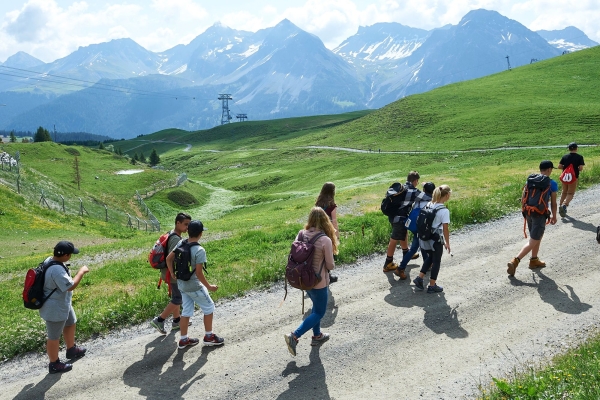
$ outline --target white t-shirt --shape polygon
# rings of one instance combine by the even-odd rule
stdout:
[[[437,203],[429,202],[426,207],[438,209],[434,218],[432,225],[434,232],[439,234],[441,243],[444,243],[443,230],[443,224],[450,223],[450,213],[443,203]],[[421,249],[426,250],[433,250],[434,240],[425,241],[421,240],[419,242]]]

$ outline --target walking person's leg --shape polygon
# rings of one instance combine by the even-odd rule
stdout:
[[[436,283],[440,268],[441,264],[441,260],[443,253],[444,248],[443,244],[439,242],[434,242],[434,249],[431,255],[431,262],[430,283],[428,289],[428,293],[432,293],[444,291],[442,287],[437,285]]]

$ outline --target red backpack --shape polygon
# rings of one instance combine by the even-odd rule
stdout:
[[[56,287],[48,296],[44,296],[44,292],[45,274],[49,267],[53,265],[62,265],[68,274],[68,269],[62,264],[56,261],[52,260],[47,263],[45,261],[41,263],[35,268],[30,268],[27,272],[24,284],[24,289],[22,295],[25,308],[37,310],[41,308],[46,300],[58,289]]]
[[[163,269],[167,267],[165,260],[168,250],[167,248],[169,239],[174,235],[178,235],[174,232],[170,231],[160,236],[149,253],[148,260],[153,269]]]

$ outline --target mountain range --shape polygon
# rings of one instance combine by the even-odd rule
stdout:
[[[81,47],[66,57],[47,64],[21,51],[0,64],[0,104],[7,104],[0,112],[0,128],[33,132],[38,126],[55,127],[60,131],[82,131],[119,138],[129,138],[167,128],[194,130],[212,127],[220,123],[224,113],[222,102],[217,99],[220,94],[230,94],[230,118],[235,119],[236,114],[245,114],[252,120],[335,113],[381,107],[405,96],[430,90],[440,86],[504,71],[510,66],[515,67],[597,45],[574,26],[558,31],[532,31],[516,21],[507,18],[494,11],[480,9],[471,11],[456,25],[449,25],[429,31],[392,23],[381,23],[359,28],[357,33],[329,51],[319,38],[284,20],[273,27],[253,32],[235,30],[217,23],[186,45],[179,45],[160,53],[148,51],[129,38]]]

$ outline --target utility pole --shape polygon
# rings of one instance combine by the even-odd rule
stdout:
[[[238,119],[238,122],[242,122],[248,119],[247,114],[236,114],[236,118]]]
[[[55,144],[57,142],[57,138],[56,133],[57,135],[55,124],[54,125],[54,140]]]
[[[509,72],[511,69],[510,61],[509,60],[509,56],[508,55],[506,56],[508,67]]]
[[[221,125],[228,124],[232,118],[230,114],[229,108],[228,105],[228,100],[233,100],[231,96],[231,94],[219,94],[218,100],[222,100],[222,112]]]

